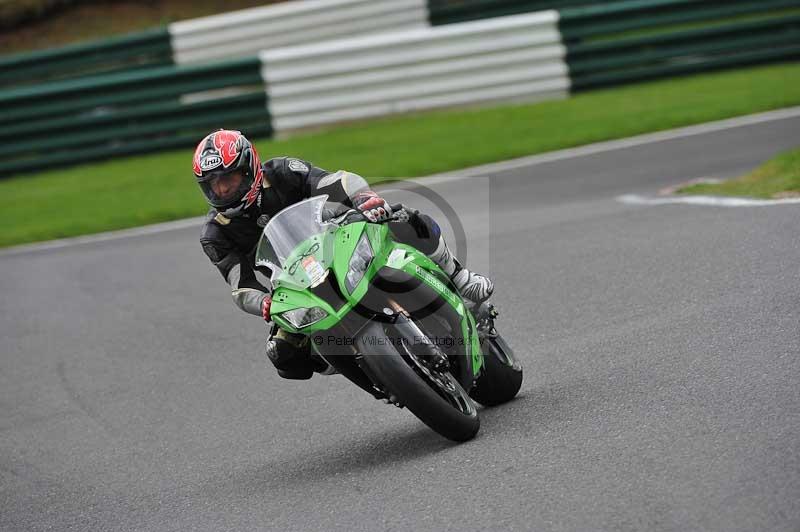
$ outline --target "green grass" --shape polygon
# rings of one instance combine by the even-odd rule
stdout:
[[[490,108],[459,110],[395,117],[282,140],[255,139],[263,158],[281,155],[302,157],[326,169],[346,168],[372,179],[413,177],[584,144],[800,104],[800,64],[792,63],[668,80],[581,94],[567,100]],[[190,169],[192,148],[182,150],[121,159],[0,181],[0,197],[4,198],[6,219],[13,220],[0,235],[0,246],[91,233],[199,215],[206,210]]]
[[[800,149],[795,149],[781,154],[744,176],[717,184],[698,184],[678,189],[678,194],[705,195],[741,196],[756,198],[776,198],[790,196],[800,196]]]

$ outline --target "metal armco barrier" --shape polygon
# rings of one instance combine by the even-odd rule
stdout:
[[[783,9],[800,7],[800,0],[619,0],[615,1],[588,3],[581,7],[561,9],[561,29],[566,41],[603,36],[613,36],[626,31],[660,28],[667,29],[673,25],[692,23],[707,23],[732,17],[747,15],[769,16],[770,12],[774,12]]]
[[[407,28],[427,26],[427,9],[426,0],[308,0],[281,3],[180,22],[169,26],[175,63],[180,64],[195,63],[254,55],[263,50],[358,35],[379,33]]]
[[[430,17],[435,23],[483,17],[484,19],[430,27],[425,0],[312,0],[267,6],[173,25],[172,45],[180,48],[181,62],[251,53],[250,58],[228,59],[208,64],[172,65],[168,31],[156,31],[57,50],[0,58],[0,85],[46,78],[46,84],[0,89],[0,154],[5,158],[1,178],[16,173],[133,153],[193,145],[207,130],[218,127],[238,128],[251,135],[262,135],[417,110],[500,101],[567,97],[569,92],[743,65],[800,59],[800,0],[430,0]],[[496,17],[508,11],[538,9],[546,4],[560,9]],[[255,56],[253,47],[268,47]],[[324,40],[344,33],[348,38]],[[216,50],[199,56],[196,50]]]
[[[172,64],[172,53],[169,34],[166,29],[158,29],[105,40],[73,45],[52,49],[0,57],[0,87],[8,87],[126,70]]]
[[[738,1],[680,0],[626,0],[562,10],[560,28],[568,50],[567,60],[574,90],[579,90],[751,64],[800,59],[800,15],[784,15],[781,10],[800,7],[800,0],[742,0]],[[756,20],[740,22],[735,17],[757,15]]]
[[[559,9],[567,7],[590,4],[593,0],[428,0],[430,23],[435,26],[510,15],[519,14],[551,9]],[[595,4],[602,0],[594,0]]]
[[[511,99],[538,99],[564,97],[569,89],[567,69],[563,59],[565,52],[557,27],[558,15],[554,10],[530,14],[353,39],[262,52],[263,74],[268,88],[270,113],[277,132],[415,110]]]
[[[266,135],[272,133],[257,57],[222,64],[187,67],[167,67],[111,76],[84,78],[0,93],[0,140],[2,144],[0,154],[4,159],[3,175],[123,154],[137,153],[179,146],[190,146],[211,128],[224,127],[239,128],[250,134]],[[235,87],[240,95],[212,98],[208,93],[215,88],[229,91]],[[181,103],[187,97],[199,92],[204,93],[203,100],[195,103]]]
[[[706,71],[714,68],[731,67],[778,60],[786,60],[800,57],[800,17],[796,16],[775,20],[736,24],[697,30],[673,32],[651,37],[621,39],[609,42],[575,44],[569,47],[569,61],[574,90],[578,90],[674,75]]]
[[[129,34],[120,37],[95,41],[46,50],[0,57],[0,88],[128,70],[176,64],[200,64],[257,55],[261,50],[364,34],[371,34],[408,28],[429,26],[427,0],[295,0],[172,23],[165,28]]]

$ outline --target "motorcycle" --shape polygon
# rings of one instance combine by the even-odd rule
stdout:
[[[313,348],[312,356],[375,397],[400,407],[405,407],[438,434],[455,441],[467,441],[477,434],[480,422],[475,402],[491,407],[511,400],[520,389],[524,370],[494,326],[498,310],[487,301],[476,308],[463,299],[447,275],[421,251],[394,240],[387,223],[370,223],[358,210],[344,210],[327,202],[328,196],[317,196],[291,205],[274,216],[265,227],[256,250],[256,266],[270,269],[273,288],[271,312],[275,324],[288,332],[307,336]],[[396,221],[406,210],[401,204],[392,207]]]

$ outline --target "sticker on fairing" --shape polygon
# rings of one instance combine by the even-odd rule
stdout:
[[[388,263],[392,264],[401,260],[405,257],[405,251],[401,249],[394,249],[388,257]]]
[[[302,264],[310,283],[312,286],[321,281],[325,275],[325,270],[322,266],[313,256],[303,258]]]
[[[444,297],[453,304],[457,306],[458,302],[453,296],[449,289],[437,278],[419,266],[416,266],[417,275],[422,278],[425,282],[431,286]]]
[[[289,161],[288,168],[295,172],[309,173],[309,169],[307,165],[297,159],[293,159]]]

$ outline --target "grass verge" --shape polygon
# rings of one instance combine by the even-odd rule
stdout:
[[[754,170],[750,173],[741,177],[716,184],[697,184],[681,188],[676,192],[680,194],[706,195],[739,196],[770,199],[786,197],[800,197],[800,149],[795,149],[779,155]]]
[[[673,79],[581,94],[566,100],[489,108],[446,111],[396,117],[278,141],[256,138],[261,157],[291,155],[309,160],[324,168],[353,170],[371,179],[412,177],[622,137],[800,104],[800,62]],[[13,222],[0,235],[0,246],[92,233],[199,215],[205,211],[204,202],[191,174],[190,163],[192,148],[127,158],[37,174],[20,176],[0,181],[0,195],[5,201],[6,214]],[[236,127],[236,123],[219,126]]]

